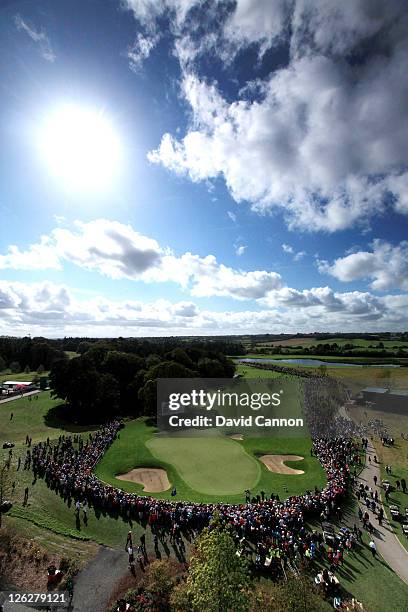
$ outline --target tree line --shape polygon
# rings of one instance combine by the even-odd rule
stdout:
[[[173,342],[170,349],[168,343],[149,343],[149,352],[145,353],[146,345],[142,343],[132,344],[133,352],[118,351],[116,342],[103,340],[90,344],[81,355],[70,360],[62,359],[53,363],[50,374],[50,384],[53,396],[64,400],[69,410],[71,419],[83,423],[99,422],[117,415],[137,417],[142,415],[151,416],[156,414],[156,382],[158,378],[231,378],[235,370],[234,364],[214,344],[199,342],[178,346]]]
[[[0,338],[0,371],[10,369],[14,374],[22,371],[49,370],[52,365],[56,360],[65,358],[65,354],[63,350],[48,339],[40,337],[31,338],[27,337],[20,338],[4,336]]]

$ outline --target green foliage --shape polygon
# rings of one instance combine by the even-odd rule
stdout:
[[[71,407],[73,419],[83,423],[93,423],[116,415],[151,416],[156,415],[156,382],[158,378],[190,378],[200,376],[231,377],[236,367],[222,354],[207,347],[198,346],[183,348],[179,346],[164,352],[164,346],[154,345],[154,351],[162,349],[162,356],[155,352],[145,356],[123,350],[116,350],[119,339],[93,342],[82,342],[77,345],[82,355],[69,360],[65,358],[54,362],[50,374],[50,385],[53,390],[53,396],[67,401]],[[148,347],[153,350],[149,343],[144,342],[140,345],[131,346],[143,352]],[[131,348],[122,340],[119,344],[125,348]]]
[[[250,604],[248,609],[252,612],[264,612],[266,609],[269,612],[282,612],[282,610],[290,612],[323,612],[327,610],[327,606],[318,593],[310,579],[306,576],[301,576],[298,578],[289,578],[289,580],[276,583],[270,582],[256,585],[251,592]]]
[[[9,366],[12,373],[19,373],[21,372],[21,368],[20,363],[16,361],[12,361]]]
[[[209,529],[205,529],[196,541],[196,548],[191,558],[186,582],[177,589],[177,599],[173,599],[173,605],[177,605],[177,600],[189,601],[189,610],[196,611],[221,612],[225,611],[243,612],[248,610],[250,580],[247,562],[236,554],[236,547],[233,539],[229,532],[218,523],[217,518]]]

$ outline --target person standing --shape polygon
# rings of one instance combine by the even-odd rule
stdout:
[[[145,553],[146,555],[146,536],[144,532],[140,537],[140,541],[141,549],[144,555]]]
[[[377,551],[375,542],[371,539],[369,543],[369,545],[373,558],[377,557],[376,556],[376,553]]]
[[[131,569],[132,570],[134,566],[134,557],[133,548],[131,544],[129,544],[128,548],[127,546],[128,557],[129,569]]]
[[[127,536],[127,538],[125,546],[125,550],[127,550],[129,546],[133,548],[132,533],[131,529],[130,531],[129,529]]]

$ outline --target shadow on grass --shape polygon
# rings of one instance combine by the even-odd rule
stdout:
[[[50,409],[44,416],[44,422],[46,426],[53,428],[60,429],[72,433],[76,433],[97,429],[99,425],[94,423],[84,424],[80,424],[72,420],[72,412],[66,404],[61,404]]]

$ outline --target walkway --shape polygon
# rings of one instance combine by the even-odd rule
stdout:
[[[392,527],[386,517],[384,508],[384,518],[382,526],[378,525],[377,516],[366,508],[365,504],[359,502],[363,512],[368,511],[370,517],[370,521],[375,528],[373,539],[377,547],[377,550],[393,571],[408,585],[408,553],[399,541],[393,531]],[[376,487],[374,483],[373,477],[377,475],[377,484],[381,485],[381,476],[379,464],[374,463],[374,459],[375,449],[369,440],[366,457],[366,465],[358,479],[370,487],[375,491]],[[383,491],[379,486],[379,495]],[[369,461],[369,455],[371,458],[371,464]]]
[[[94,611],[103,612],[105,609],[112,593],[119,582],[124,575],[129,574],[128,563],[128,554],[123,550],[116,550],[106,547],[101,547],[96,555],[77,576],[74,581],[73,612],[77,612]]]
[[[22,398],[21,394],[19,394],[11,397],[7,397],[3,399],[0,399],[0,404],[2,404],[13,401],[14,400],[20,399]],[[23,397],[26,397],[36,395],[42,391],[38,390],[35,390],[25,393],[23,393]]]

